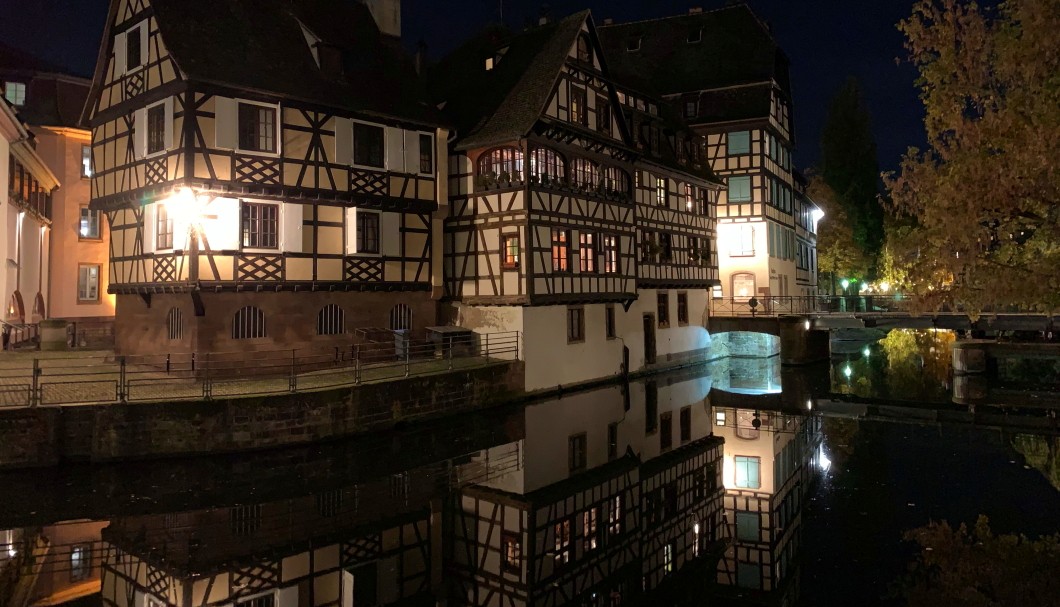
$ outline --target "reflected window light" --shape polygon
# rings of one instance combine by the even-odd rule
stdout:
[[[869,347],[867,345],[863,350],[862,352],[864,357],[870,357],[871,352]]]
[[[812,410],[813,406],[812,400],[808,399],[806,403],[806,406],[808,410]]]
[[[700,524],[696,521],[693,525],[693,557],[699,557],[700,535]]]
[[[843,372],[844,376],[848,379],[852,377],[853,371],[850,365],[849,364],[844,367]]]
[[[726,426],[726,411],[717,411],[716,414],[716,426]]]
[[[818,464],[821,470],[827,472],[831,465],[831,460],[826,456],[823,443],[819,448],[819,453]]]

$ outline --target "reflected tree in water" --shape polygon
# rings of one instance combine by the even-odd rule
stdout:
[[[1013,446],[1026,460],[1027,464],[1040,471],[1055,489],[1060,490],[1060,437],[1051,436],[1017,435],[1013,440]]]
[[[1058,606],[1060,600],[1060,535],[1048,536],[1033,541],[1022,535],[993,535],[986,516],[981,516],[971,530],[965,524],[954,530],[947,522],[930,524],[904,533],[905,540],[917,542],[919,553],[902,585],[902,592],[911,607],[964,606]]]
[[[894,330],[878,342],[887,358],[886,385],[888,396],[894,398],[949,397],[952,357],[952,347],[956,337],[953,332],[930,330]]]

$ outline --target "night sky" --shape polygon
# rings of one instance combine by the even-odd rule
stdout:
[[[796,162],[801,169],[814,165],[820,154],[819,139],[830,100],[849,75],[860,79],[872,113],[882,170],[894,169],[908,145],[924,147],[923,112],[914,87],[915,70],[908,63],[895,61],[906,56],[896,23],[910,14],[913,0],[886,0],[879,2],[852,2],[848,0],[750,0],[751,7],[771,26],[775,37],[791,58],[797,143]],[[0,0],[0,39],[84,76],[92,74],[108,0]],[[403,29],[406,44],[411,48],[422,37],[434,58],[441,56],[490,21],[499,21],[501,0],[403,0]],[[619,22],[683,14],[691,7],[700,6],[707,10],[723,5],[725,0],[554,0],[550,3],[552,16],[561,17],[588,7],[599,25],[609,16]],[[504,0],[504,19],[511,27],[536,18],[543,3],[538,0]]]

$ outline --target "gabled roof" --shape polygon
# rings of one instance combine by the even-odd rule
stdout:
[[[444,103],[443,111],[455,124],[458,134],[457,149],[468,149],[518,139],[529,133],[544,111],[569,53],[589,15],[587,9],[557,22],[535,27],[525,32],[515,33],[501,26],[490,27],[460,47],[432,69],[430,77],[432,97],[439,103]],[[496,59],[493,69],[486,70],[486,58]]]
[[[426,100],[426,91],[412,61],[392,38],[381,34],[367,6],[355,0],[151,0],[162,38],[185,79],[272,95],[348,110],[370,116],[388,117],[425,125],[441,125],[438,113]],[[303,26],[338,54],[343,73],[325,71],[318,67],[303,31]]]
[[[610,59],[610,64],[615,77],[634,82],[646,82],[659,94],[668,95],[775,80],[782,90],[789,93],[788,60],[773,38],[767,27],[745,3],[715,10],[660,19],[603,26],[599,29],[600,39]]]
[[[63,69],[30,54],[0,43],[0,80],[19,80],[27,85],[25,105],[18,108],[19,117],[29,125],[80,128],[80,117],[89,91],[90,81],[64,73]]]

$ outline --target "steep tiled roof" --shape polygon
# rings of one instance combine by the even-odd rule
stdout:
[[[456,125],[458,136],[457,149],[480,147],[520,138],[529,132],[543,112],[569,52],[588,15],[588,11],[582,11],[555,23],[544,25],[516,34],[502,27],[491,27],[459,48],[431,70],[431,87],[433,99],[444,104],[444,112]],[[492,70],[486,70],[486,59],[499,57]]]
[[[0,43],[0,80],[14,79],[27,84],[26,103],[17,109],[20,119],[29,124],[39,126],[80,127],[80,116],[88,94],[90,84],[88,80],[65,74],[63,69],[17,49]]]
[[[402,119],[423,124],[440,124],[436,110],[427,103],[422,79],[417,76],[413,62],[395,41],[380,33],[366,5],[352,0],[152,0],[161,35],[181,71],[191,80],[277,95],[378,116]],[[342,73],[324,71],[318,68],[302,30],[303,25],[336,52],[342,66]]]

